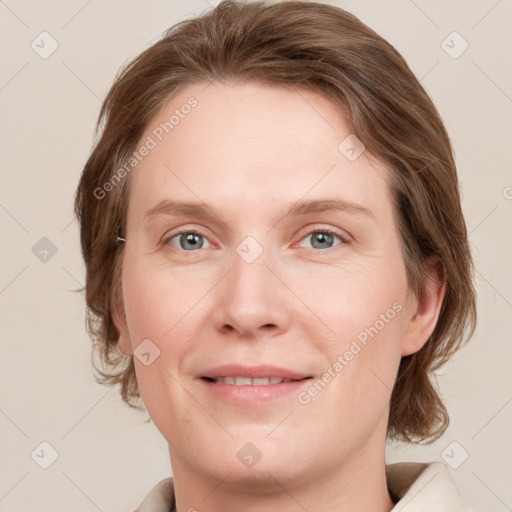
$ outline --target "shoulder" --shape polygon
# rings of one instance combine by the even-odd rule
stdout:
[[[171,512],[175,509],[174,490],[174,486],[172,477],[169,477],[162,480],[155,485],[149,492],[134,512]]]
[[[447,466],[441,462],[420,463],[412,462],[400,462],[385,466],[389,491],[399,499],[392,511],[398,511],[407,505],[407,512],[424,512],[434,510],[438,512],[481,512],[463,501]]]

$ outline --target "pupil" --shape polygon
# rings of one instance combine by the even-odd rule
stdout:
[[[199,235],[192,233],[191,233],[186,236],[186,245],[193,246],[191,247],[196,247],[198,246],[198,242],[197,239]],[[184,247],[185,249],[187,248],[185,247]]]
[[[322,233],[320,232],[316,234],[316,241],[320,243],[320,244],[324,244],[329,242],[332,236],[331,234],[327,233]]]

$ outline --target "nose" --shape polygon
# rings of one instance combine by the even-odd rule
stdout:
[[[289,326],[291,317],[290,312],[289,293],[279,272],[272,263],[267,251],[263,252],[254,262],[249,263],[237,253],[233,255],[232,268],[215,288],[215,303],[213,317],[215,328],[236,338],[253,339],[262,336],[274,336],[287,330]]]

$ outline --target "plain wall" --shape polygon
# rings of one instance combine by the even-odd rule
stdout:
[[[110,390],[94,382],[90,361],[90,342],[84,327],[84,296],[72,291],[84,283],[84,269],[80,253],[78,227],[72,211],[74,191],[93,142],[93,132],[100,105],[120,67],[152,43],[172,24],[210,8],[205,0],[176,1],[20,1],[0,1],[0,33],[2,60],[0,71],[0,221],[2,240],[0,247],[0,336],[1,344],[0,373],[0,510],[13,512],[30,510],[119,511],[133,510],[159,480],[170,475],[167,444],[146,413],[134,411],[121,402],[117,388]],[[388,462],[403,460],[442,460],[443,451],[459,461],[467,451],[467,461],[451,472],[464,498],[475,506],[489,511],[502,512],[512,508],[512,443],[510,433],[512,414],[512,380],[511,373],[512,283],[510,265],[512,258],[512,175],[511,171],[512,93],[512,2],[508,0],[391,0],[349,0],[329,3],[346,8],[391,42],[406,59],[440,111],[453,142],[461,180],[463,203],[476,263],[479,319],[474,339],[438,372],[438,382],[452,420],[445,436],[430,446],[387,446]],[[30,455],[46,440],[58,453],[58,459],[47,469],[42,469]],[[470,44],[457,59],[445,52],[441,44],[455,30]],[[32,40],[49,51],[50,38],[42,45],[39,34],[46,30],[58,43],[58,49],[45,60],[31,48]],[[447,41],[457,52],[463,42],[452,35]],[[45,263],[38,258],[42,247],[49,251]]]

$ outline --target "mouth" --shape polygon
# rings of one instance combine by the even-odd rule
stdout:
[[[208,382],[216,384],[225,384],[237,386],[265,386],[286,383],[298,382],[304,380],[312,378],[310,377],[306,377],[298,379],[283,378],[278,376],[270,377],[254,377],[254,378],[243,376],[221,376],[219,377],[202,377],[202,379]]]
[[[202,383],[202,389],[209,396],[217,400],[240,406],[254,407],[272,403],[277,400],[291,400],[305,386],[310,385],[306,382],[314,377],[291,369],[269,365],[248,366],[237,364],[227,364],[215,368],[211,368],[197,375],[198,381]]]

